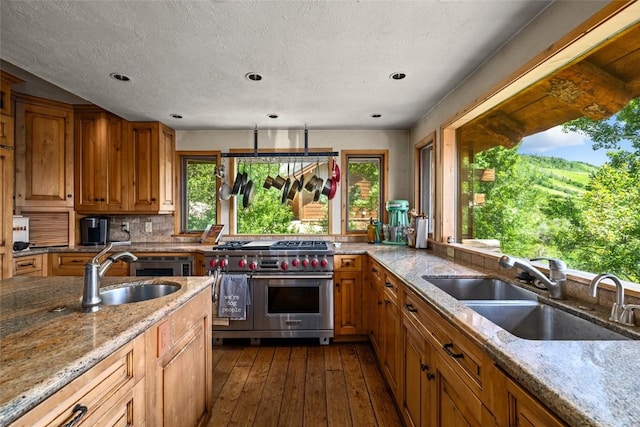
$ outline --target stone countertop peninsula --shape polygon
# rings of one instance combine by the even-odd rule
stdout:
[[[81,313],[81,304],[83,277],[33,277],[24,276],[0,281],[0,426],[6,425],[31,409],[115,351],[142,333],[212,284],[213,277],[174,277],[163,279],[142,280],[138,277],[106,277],[101,280],[102,288],[115,287],[123,283],[136,282],[149,283],[168,280],[180,284],[182,289],[170,295],[143,302],[103,307],[96,313]]]
[[[459,276],[487,275],[498,276],[497,272],[467,267],[433,255],[430,251],[401,248],[390,250],[382,245],[357,246],[343,245],[335,253],[367,253],[404,281],[406,285],[424,297],[436,310],[471,337],[492,356],[498,365],[571,426],[640,426],[640,341],[538,341],[521,339],[505,331],[424,279],[422,275],[443,276]]]

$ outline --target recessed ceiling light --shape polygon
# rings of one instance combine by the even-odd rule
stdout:
[[[273,119],[277,119],[279,117],[278,114],[273,113],[269,113],[268,115],[267,113],[267,117]]]
[[[245,78],[251,81],[258,81],[262,80],[263,76],[259,74],[254,72],[250,72],[245,75]]]
[[[176,119],[182,119],[183,117],[182,115],[173,113],[174,114],[170,114],[170,117]]]
[[[372,116],[370,117],[375,118],[380,118],[382,115],[383,114],[375,113],[370,115]]]
[[[406,74],[402,72],[395,72],[390,75],[389,78],[393,80],[401,80],[405,78],[406,78]]]
[[[111,73],[110,76],[112,78],[119,81],[125,82],[130,81],[130,78],[127,76],[123,74],[119,73]]]

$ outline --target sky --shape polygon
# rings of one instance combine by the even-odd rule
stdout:
[[[599,166],[608,161],[605,149],[594,151],[592,147],[592,141],[587,137],[579,133],[571,132],[566,133],[562,131],[561,126],[557,126],[546,131],[524,138],[518,149],[518,154],[532,154],[551,157],[556,157],[576,161],[581,161],[592,165]],[[626,141],[622,144],[622,148],[630,149],[630,145]]]

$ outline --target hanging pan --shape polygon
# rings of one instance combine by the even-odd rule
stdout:
[[[242,202],[245,209],[249,207],[253,201],[255,191],[254,184],[252,180],[246,173],[248,181],[244,186],[243,193],[243,200]],[[251,171],[251,163],[248,170]]]
[[[241,191],[242,186],[244,185],[243,180],[243,175],[240,169],[241,164],[239,162],[238,167],[238,171],[235,178],[232,190],[232,195],[238,195]]]

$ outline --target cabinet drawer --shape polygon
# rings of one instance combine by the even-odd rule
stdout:
[[[334,255],[334,269],[337,271],[362,271],[362,255]]]
[[[69,253],[50,254],[49,262],[50,264],[50,275],[57,276],[83,276],[85,264],[91,260],[98,252],[89,254]],[[129,265],[122,261],[118,261],[112,265],[106,273],[106,276],[129,276]]]
[[[23,257],[14,258],[14,276],[24,275],[41,276],[43,275],[43,254],[38,255],[22,256]]]
[[[399,304],[398,297],[400,289],[401,291],[400,284],[400,280],[394,276],[388,273],[384,273],[384,280],[383,285],[385,292],[386,296],[392,300],[395,304]]]
[[[114,414],[114,407],[118,413],[129,413],[126,419],[144,421],[144,413],[137,413],[145,410],[143,400],[144,382],[140,380],[144,377],[144,339],[138,339],[112,354],[43,402],[15,422],[12,426],[63,426],[84,411],[81,422],[90,425],[105,417],[118,419],[122,417]],[[135,394],[140,397],[136,400],[136,411],[131,405]],[[134,385],[140,381],[142,389],[135,390]],[[80,407],[87,408],[82,411]]]
[[[383,278],[383,269],[379,263],[370,258],[369,259],[369,277],[372,281],[377,283],[381,283]]]

